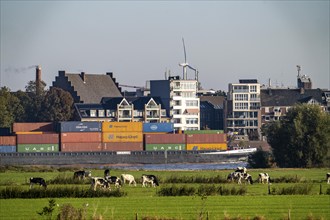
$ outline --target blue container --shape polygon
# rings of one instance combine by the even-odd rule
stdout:
[[[16,146],[0,146],[0,153],[15,153],[16,151]]]
[[[160,132],[165,133],[163,132],[169,133],[173,132],[174,128],[174,127],[173,123],[143,123],[143,132],[149,132],[147,133],[156,132],[154,133]]]
[[[60,122],[59,125],[59,132],[101,132],[102,128],[102,126],[101,122],[89,122],[73,121],[70,121],[66,122]]]

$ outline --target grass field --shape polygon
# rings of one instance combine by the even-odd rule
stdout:
[[[154,171],[150,172],[139,170],[126,171],[113,169],[110,174],[118,176],[122,173],[129,173],[134,175],[137,180],[144,173],[151,173],[157,175],[160,180],[160,188],[142,188],[140,183],[135,187],[122,186],[121,190],[127,195],[119,198],[110,197],[92,198],[55,198],[56,205],[53,215],[53,220],[63,205],[70,204],[76,208],[86,209],[87,219],[137,219],[182,219],[307,219],[330,219],[330,195],[325,193],[330,190],[330,186],[325,181],[325,174],[330,171],[326,169],[284,169],[248,170],[255,180],[260,172],[268,172],[273,179],[279,181],[271,184],[271,189],[275,191],[282,188],[310,185],[311,189],[308,195],[268,195],[268,185],[264,184],[243,185],[247,191],[245,195],[231,196],[208,195],[180,196],[160,196],[156,193],[163,187],[180,186],[198,187],[211,185],[229,187],[241,187],[236,184],[228,183],[195,183],[201,180],[206,180],[215,176],[226,177],[231,170],[185,171]],[[46,219],[36,213],[46,207],[50,198],[34,199],[18,199],[0,199],[0,219]],[[0,171],[0,190],[13,185],[27,191],[29,187],[26,182],[30,176],[39,176],[45,178],[49,182],[59,176],[63,178],[72,178],[74,172],[69,170],[63,171],[41,172],[37,170],[33,172],[17,169],[9,169]],[[72,184],[50,184],[47,190],[72,186]],[[172,183],[173,178],[194,180],[190,183]],[[103,169],[92,171],[93,176],[103,176]],[[83,189],[88,190],[89,183],[78,185]],[[320,187],[323,193],[320,194]]]

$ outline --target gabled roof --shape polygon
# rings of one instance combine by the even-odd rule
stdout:
[[[59,77],[58,75],[53,83],[53,87],[58,87],[63,89],[71,93],[75,100],[75,102],[88,103],[100,103],[103,96],[104,97],[122,97],[118,83],[116,83],[114,78],[112,77],[112,73],[108,73],[103,75],[101,74],[89,74],[83,73],[79,74],[75,73],[67,73],[64,71],[59,71]]]
[[[298,103],[306,103],[312,99],[315,99],[317,102],[322,103],[322,94],[324,91],[320,89],[307,89],[302,91],[304,92],[300,92],[303,90],[297,89],[264,89],[266,90],[261,90],[260,94],[261,98],[261,106],[292,106]]]
[[[147,105],[152,98],[159,106],[160,103],[163,109],[163,104],[160,98],[158,97],[120,97],[122,98],[116,97],[104,97],[101,102],[110,109],[115,109],[117,108],[117,104],[120,104],[123,99],[126,99],[129,103],[134,105],[134,109],[139,110],[144,110],[145,106],[146,103]]]

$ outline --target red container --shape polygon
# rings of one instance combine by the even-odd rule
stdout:
[[[186,142],[187,144],[200,143],[226,143],[226,134],[187,134],[186,137]]]
[[[0,145],[3,146],[16,146],[16,136],[0,136]]]
[[[35,131],[50,132],[54,132],[54,126],[53,122],[42,122],[40,123],[13,123],[13,132],[31,132]]]
[[[144,136],[145,144],[168,144],[185,143],[185,135],[183,134],[147,134],[145,135]]]
[[[142,151],[143,149],[143,143],[141,142],[112,142],[110,143],[103,143],[103,151]]]
[[[51,134],[17,134],[17,144],[58,144],[59,142],[59,134],[55,133]]]
[[[65,133],[61,133],[61,143],[97,143],[101,142],[101,132],[69,132]]]
[[[102,150],[102,144],[100,143],[62,143],[60,146],[61,149],[59,150],[62,152],[98,152]]]

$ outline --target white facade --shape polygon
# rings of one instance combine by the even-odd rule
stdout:
[[[170,82],[170,113],[172,120],[174,124],[174,128],[178,130],[199,130],[200,126],[200,104],[199,99],[197,96],[197,88],[198,84],[197,80],[185,80],[171,79]]]
[[[150,87],[151,95],[157,97],[157,96],[161,98],[168,115],[176,130],[200,130],[200,103],[199,99],[197,95],[198,87],[198,80],[187,80],[181,79],[177,76],[178,77],[171,77],[167,80],[150,80]]]
[[[242,135],[248,135],[252,132],[259,134],[260,132],[260,125],[261,121],[260,112],[260,84],[255,80],[240,80],[240,83],[236,84],[229,84],[228,96],[227,117],[227,121],[226,125],[228,131],[232,131],[237,132]]]

